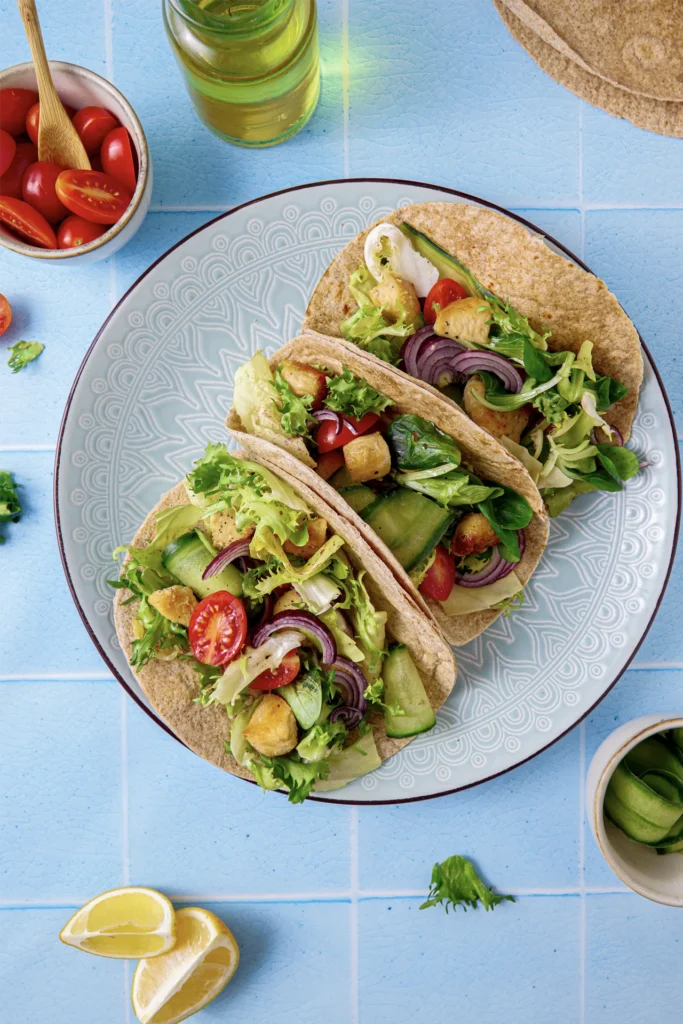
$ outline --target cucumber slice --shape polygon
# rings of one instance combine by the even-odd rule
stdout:
[[[343,487],[339,489],[339,493],[356,513],[360,514],[367,507],[376,500],[376,494],[368,487],[361,484],[350,487]]]
[[[665,835],[680,817],[683,809],[680,803],[672,803],[655,792],[632,772],[625,763],[621,762],[614,770],[606,792],[611,792],[636,815],[652,825],[663,829]]]
[[[604,800],[604,810],[606,817],[617,826],[630,838],[638,842],[650,845],[659,845],[666,836],[666,832],[663,827],[651,823],[635,812],[618,797],[609,783]]]
[[[683,783],[674,775],[670,772],[658,769],[654,769],[644,773],[641,777],[642,781],[662,797],[671,802],[681,804],[683,814]]]
[[[322,687],[318,680],[309,675],[305,675],[300,679],[277,689],[276,692],[286,700],[302,729],[308,730],[318,721],[322,708]]]
[[[206,580],[201,579],[203,573],[217,552],[213,552],[204,540],[198,536],[197,530],[182,535],[164,548],[161,557],[162,566],[184,585],[190,587],[198,597],[202,599],[218,591],[226,590],[236,596],[242,596],[242,576],[234,565],[229,565],[218,574]]]
[[[328,483],[337,490],[339,490],[343,487],[352,487],[357,485],[358,483],[351,475],[345,465],[341,467],[329,478]]]
[[[482,287],[469,269],[455,257],[444,250],[423,233],[413,227],[408,222],[403,222],[399,227],[402,232],[409,240],[416,251],[428,260],[439,272],[440,278],[446,278],[457,281],[467,291],[468,295],[481,297],[485,294]]]
[[[631,750],[624,758],[624,762],[633,773],[638,776],[649,770],[658,769],[670,772],[683,782],[683,763],[672,749],[658,737],[652,736],[642,741]]]
[[[406,647],[401,644],[391,649],[385,661],[382,675],[385,693],[384,701],[388,705],[397,704],[405,713],[401,715],[393,715],[385,709],[386,734],[391,737],[407,737],[428,731],[435,725],[435,716],[422,681],[414,663]]]
[[[453,514],[425,496],[406,488],[398,488],[376,500],[363,511],[362,517],[392,552],[401,565],[409,572],[431,553],[453,521]]]
[[[671,730],[671,735],[674,743],[679,753],[683,756],[683,728],[675,728]]]

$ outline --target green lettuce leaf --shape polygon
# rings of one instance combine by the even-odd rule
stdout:
[[[455,441],[428,421],[416,415],[401,415],[392,420],[387,431],[387,438],[392,454],[392,461],[402,470],[422,470],[435,468],[447,463],[457,468],[461,461],[461,453]]]
[[[400,361],[400,352],[403,340],[411,335],[416,329],[415,324],[404,319],[391,324],[383,316],[381,310],[376,307],[369,298],[369,292],[377,283],[366,267],[362,266],[352,274],[349,280],[349,288],[359,307],[353,314],[341,323],[340,328],[344,337],[349,341],[379,358],[395,365]]]
[[[382,395],[363,378],[355,376],[348,368],[343,367],[342,374],[327,378],[328,389],[324,404],[326,408],[358,420],[370,412],[378,414],[392,404],[390,399]]]
[[[251,570],[245,575],[243,583],[245,596],[260,599],[281,585],[297,585],[321,572],[329,560],[344,544],[343,538],[333,534],[304,564],[294,565],[290,560],[277,536],[269,529],[262,529],[257,537],[255,533],[250,546],[250,553],[252,557],[266,561],[265,572],[262,566],[257,567],[258,573]]]
[[[274,781],[288,790],[289,794],[288,798],[291,803],[295,804],[302,803],[308,796],[318,780],[323,780],[327,778],[330,768],[329,762],[325,759],[313,762],[303,762],[296,752],[288,756],[268,758],[263,755],[258,760],[269,770]],[[253,771],[253,762],[250,769]]]
[[[273,384],[278,396],[278,402],[280,409],[280,421],[282,429],[288,437],[303,436],[309,436],[311,425],[316,425],[316,421],[310,413],[313,402],[313,395],[296,396],[287,382],[282,376],[279,366],[275,372]]]
[[[517,562],[521,559],[517,531],[526,527],[533,517],[533,511],[527,500],[516,492],[509,488],[498,488],[500,493],[478,504],[479,511],[484,515],[501,542],[497,545],[499,552],[506,561]]]
[[[296,748],[297,752],[304,761],[311,762],[318,762],[329,757],[331,754],[339,751],[348,732],[342,721],[331,722],[329,720],[323,723],[314,725],[305,735]]]
[[[448,474],[426,479],[416,479],[401,473],[397,474],[395,479],[398,484],[426,495],[444,507],[452,508],[478,504],[503,493],[503,488],[472,483],[468,473],[450,472]]]
[[[468,906],[475,909],[481,905],[488,911],[504,901],[516,902],[512,896],[496,894],[484,884],[471,862],[462,856],[455,855],[448,858],[443,862],[435,864],[432,873],[429,897],[426,902],[421,905],[420,909],[426,909],[439,904],[443,905],[446,911],[451,907],[455,909],[461,905],[466,912]]]
[[[22,511],[17,492],[16,484],[11,473],[7,471],[0,470],[0,523],[18,522]],[[0,534],[0,544],[6,543],[4,535]]]
[[[26,341],[22,340],[9,347],[10,356],[8,364],[14,374],[26,367],[31,362],[38,358],[44,350],[45,345],[35,341]]]

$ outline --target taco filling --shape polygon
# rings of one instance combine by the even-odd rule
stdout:
[[[479,479],[464,463],[456,440],[422,417],[398,412],[387,397],[344,365],[340,374],[329,374],[313,364],[285,358],[273,369],[260,351],[235,373],[234,407],[247,431],[259,434],[259,424],[268,422],[268,438],[278,444],[277,431],[291,454],[297,444],[300,458],[326,480],[381,539],[424,597],[439,602],[447,616],[465,615],[485,609],[507,607],[521,601],[523,585],[514,571],[525,550],[525,529],[534,515],[528,500],[511,488]]]
[[[293,803],[304,801],[313,788],[337,788],[377,768],[381,762],[368,717],[372,708],[383,711],[386,736],[406,738],[431,729],[436,720],[421,677],[406,646],[394,642],[387,629],[387,612],[375,609],[365,584],[366,571],[354,569],[343,541],[286,481],[259,464],[233,455],[221,444],[211,444],[184,482],[190,504],[174,504],[156,514],[156,537],[144,547],[126,547],[127,558],[114,587],[131,592],[125,603],[137,602],[130,663],[138,672],[152,661],[185,660],[196,672],[200,683],[196,704],[224,707],[230,719],[230,754],[266,789],[286,788]]]
[[[359,308],[339,325],[344,338],[435,388],[462,407],[470,418],[498,439],[526,466],[541,492],[551,516],[559,515],[578,494],[596,490],[615,492],[640,469],[637,456],[623,446],[622,434],[603,417],[629,390],[617,380],[594,372],[592,341],[586,340],[578,351],[548,351],[549,331],[539,334],[511,304],[484,287],[462,263],[404,220],[400,225],[378,224],[367,235],[364,252],[365,262],[351,274],[348,287]]]

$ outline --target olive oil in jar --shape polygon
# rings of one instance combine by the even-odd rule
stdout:
[[[214,132],[226,140],[243,146],[260,147],[273,145],[291,136],[303,126],[311,115],[319,99],[320,81],[316,0],[252,0],[243,4],[230,0],[164,0],[164,15],[166,30],[194,106],[201,120]]]

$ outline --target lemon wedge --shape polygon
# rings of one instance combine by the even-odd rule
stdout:
[[[134,1012],[143,1024],[176,1024],[202,1009],[218,995],[231,979],[239,963],[239,948],[234,937],[223,921],[206,909],[191,907],[176,911],[176,943],[174,948],[163,956],[141,960],[135,971],[132,986],[132,1001]]]
[[[176,934],[175,913],[171,902],[157,891],[142,887],[125,887],[106,892],[90,901],[73,915],[60,933],[60,941],[86,952],[111,958],[136,959],[142,957],[155,957],[166,953],[174,947]]]

